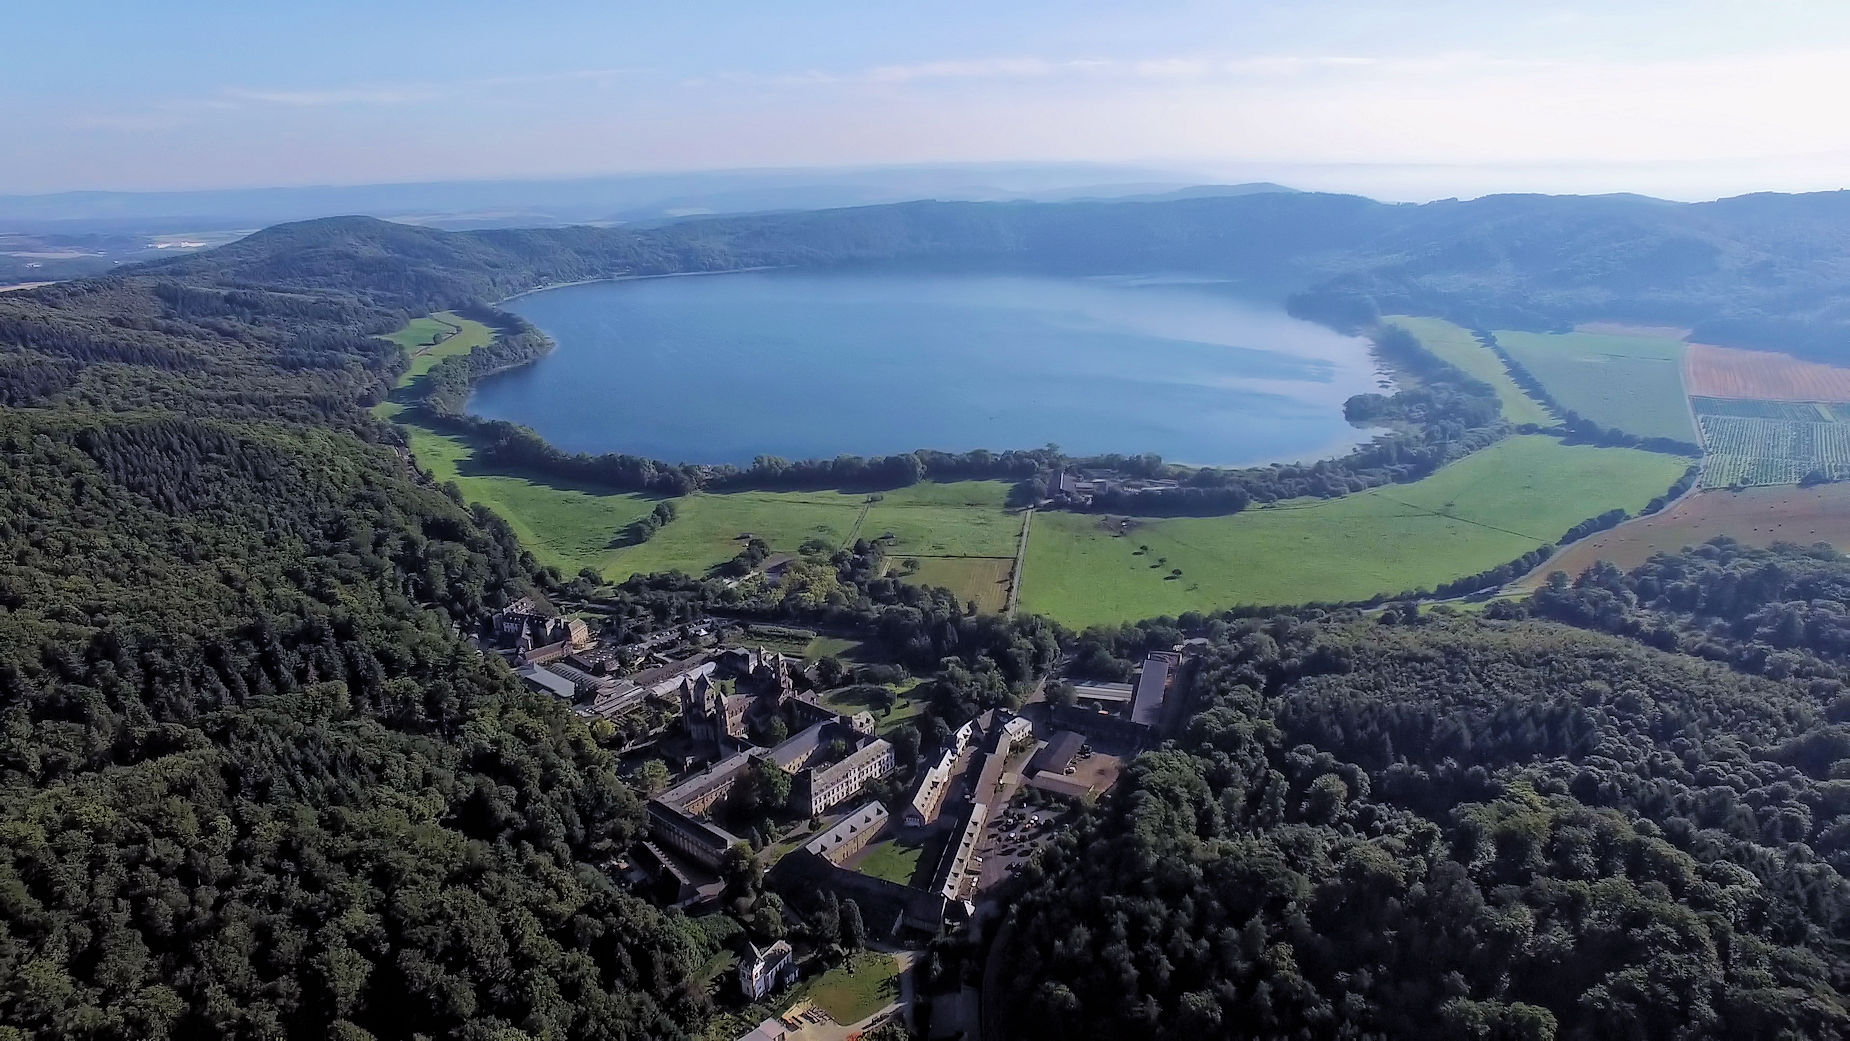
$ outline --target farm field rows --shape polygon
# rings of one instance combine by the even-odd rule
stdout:
[[[1850,424],[1835,422],[1809,422],[1710,415],[1700,416],[1708,453],[1703,482],[1706,487],[1795,484],[1817,470],[1830,474],[1850,473]]]
[[[1514,382],[1501,358],[1482,344],[1466,329],[1440,319],[1389,315],[1382,320],[1407,330],[1429,351],[1473,377],[1490,385],[1496,392],[1504,417],[1513,424],[1554,425],[1557,421],[1541,404],[1527,394]]]
[[[1489,569],[1559,538],[1576,523],[1615,507],[1636,511],[1679,478],[1688,463],[1672,456],[1635,450],[1565,445],[1550,436],[1511,437],[1412,484],[1388,486],[1346,497],[1209,518],[1133,518],[1122,535],[1111,517],[1050,511],[1037,514],[1024,568],[1021,608],[1079,626],[1242,605],[1354,600],[1431,586]]]
[[[1672,338],[1588,333],[1545,334],[1497,331],[1497,341],[1562,404],[1598,424],[1641,436],[1694,441],[1682,376],[1684,343]]]
[[[1685,360],[1685,381],[1691,394],[1710,397],[1786,401],[1850,402],[1850,368],[1800,360],[1784,354],[1690,343]]]
[[[1850,550],[1850,483],[1810,487],[1760,487],[1734,491],[1725,490],[1701,491],[1661,513],[1631,521],[1573,544],[1517,583],[1531,589],[1544,582],[1548,573],[1559,570],[1575,576],[1600,559],[1629,570],[1659,551],[1672,552],[1724,535],[1750,545],[1765,546],[1781,541],[1803,544],[1826,542],[1842,550]]]
[[[1840,421],[1829,404],[1752,399],[1724,399],[1704,396],[1692,398],[1707,455],[1703,479],[1705,488],[1794,484],[1815,473],[1837,476],[1850,474],[1850,423]]]
[[[1691,396],[1692,407],[1699,417],[1710,416],[1725,416],[1760,419],[1806,422],[1830,422],[1840,418],[1833,414],[1829,405],[1809,402],[1795,402],[1752,399],[1737,399]]]

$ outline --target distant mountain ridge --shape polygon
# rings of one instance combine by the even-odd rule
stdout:
[[[1433,313],[1475,327],[1550,329],[1596,319],[1687,326],[1704,342],[1782,350],[1829,360],[1850,360],[1850,192],[1749,196],[1692,205],[1632,196],[1510,195],[1419,204],[1389,204],[1349,195],[1266,191],[1147,202],[919,202],[839,209],[690,219],[648,227],[504,229],[449,233],[360,218],[333,218],[274,227],[222,248],[137,269],[232,283],[317,285],[393,296],[406,306],[444,307],[582,279],[769,266],[897,266],[1092,274],[1163,271],[1223,277],[1291,300],[1298,311],[1342,326],[1376,313]]]

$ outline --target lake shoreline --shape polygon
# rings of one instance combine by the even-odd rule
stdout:
[[[790,266],[621,276],[547,287],[575,290],[561,299],[533,289],[505,301],[558,350],[477,383],[467,410],[476,416],[528,426],[565,452],[620,453],[706,465],[743,465],[765,453],[793,459],[905,453],[925,444],[946,452],[1040,448],[1052,441],[1079,455],[1145,453],[1217,469],[1307,463],[1364,447],[1383,431],[1346,422],[1344,402],[1393,384],[1368,340],[1290,316],[1268,299],[1195,292],[1192,284],[1115,285],[1113,280],[1008,274],[972,279],[946,275],[822,274],[823,282],[762,277]],[[655,289],[589,290],[600,283],[656,283]],[[688,275],[759,275],[736,283]]]
[[[547,284],[513,294],[495,302],[494,306],[498,307],[511,301],[536,294],[567,288],[597,284],[735,274],[794,269],[792,265],[762,265],[742,268],[618,275]]]

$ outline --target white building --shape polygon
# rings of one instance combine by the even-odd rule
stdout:
[[[791,946],[785,941],[779,940],[763,950],[748,942],[746,952],[739,962],[739,980],[742,991],[750,1001],[758,1001],[776,989],[794,983],[797,977],[797,966]]]

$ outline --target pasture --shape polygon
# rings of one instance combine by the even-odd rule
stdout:
[[[1725,535],[1750,545],[1766,546],[1783,541],[1806,545],[1824,541],[1842,550],[1850,550],[1850,483],[1810,487],[1755,487],[1738,491],[1718,490],[1700,492],[1657,514],[1637,519],[1571,545],[1518,582],[1518,586],[1531,589],[1538,586],[1556,569],[1576,576],[1597,561],[1607,560],[1626,570],[1640,565],[1656,552],[1672,552]]]
[[[1430,352],[1469,375],[1489,385],[1495,390],[1504,417],[1514,425],[1554,426],[1557,421],[1541,404],[1527,394],[1514,382],[1501,358],[1476,340],[1469,330],[1440,319],[1389,315],[1383,321],[1407,330]]]
[[[1700,344],[1689,344],[1685,362],[1685,382],[1691,394],[1711,397],[1781,401],[1850,402],[1850,368],[1799,360],[1789,355]]]
[[[1682,379],[1682,358],[1685,344],[1673,338],[1582,332],[1547,334],[1497,331],[1497,341],[1564,406],[1598,424],[1643,437],[1662,437],[1694,442],[1695,438]]]
[[[1250,605],[1359,600],[1433,586],[1499,565],[1561,537],[1574,524],[1615,507],[1636,511],[1680,477],[1688,462],[1670,456],[1637,450],[1565,445],[1550,436],[1511,437],[1412,484],[1388,486],[1341,498],[1256,508],[1232,516],[1200,518],[1114,518],[1054,511],[1037,513],[1024,566],[1021,608],[1077,626]]]

